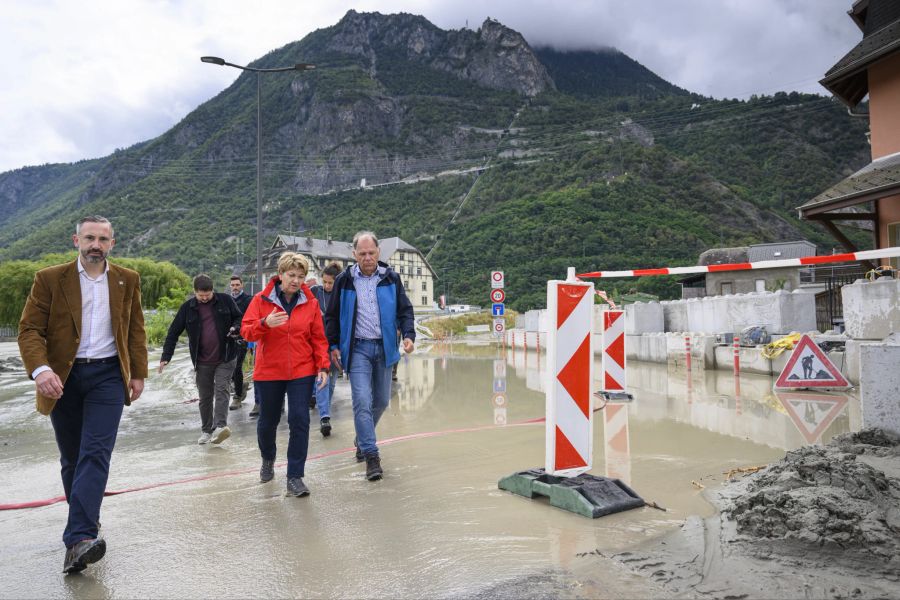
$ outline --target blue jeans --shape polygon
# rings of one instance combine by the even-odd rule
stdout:
[[[349,377],[351,388],[354,423],[358,446],[364,455],[379,455],[376,443],[375,427],[389,404],[391,392],[391,366],[386,365],[383,345],[381,340],[368,340],[356,339],[350,357]]]
[[[310,418],[309,413],[309,404],[315,379],[314,375],[291,380],[259,381],[254,383],[261,394],[259,415],[257,425],[258,443],[262,458],[268,460],[276,460],[276,430],[281,418],[281,411],[285,394],[287,395],[289,436],[287,455],[288,460],[287,473],[288,478],[304,477],[308,449]]]
[[[328,383],[323,388],[315,390],[316,405],[320,419],[325,418],[330,418],[330,407],[337,376],[341,371],[335,367],[333,363],[328,373],[329,377]]]
[[[110,461],[125,401],[125,389],[118,361],[109,363],[75,364],[64,386],[64,392],[50,415],[60,455],[62,481],[69,508],[68,520],[63,535],[63,541],[68,548],[80,541],[97,537],[100,510],[108,478]]]

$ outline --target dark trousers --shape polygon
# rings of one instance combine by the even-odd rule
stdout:
[[[247,346],[238,346],[235,368],[232,376],[233,390],[234,397],[241,397],[243,390],[243,382],[244,378],[243,373],[243,367],[247,351]]]
[[[287,473],[288,478],[304,477],[308,449],[310,418],[308,408],[315,380],[314,375],[292,380],[264,381],[255,381],[256,388],[260,393],[260,411],[257,424],[258,442],[262,458],[269,460],[276,460],[276,430],[281,418],[281,410],[285,395],[287,395],[289,435],[287,455],[288,460]]]
[[[62,537],[68,548],[81,540],[97,538],[100,509],[107,483],[111,456],[115,443],[126,395],[118,362],[97,364],[75,364],[65,384],[63,394],[50,415],[60,453],[61,477],[69,507],[68,522]]]

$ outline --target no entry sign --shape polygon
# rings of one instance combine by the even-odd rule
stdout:
[[[503,289],[498,288],[492,290],[490,294],[491,301],[494,303],[503,303],[505,299],[505,293]]]

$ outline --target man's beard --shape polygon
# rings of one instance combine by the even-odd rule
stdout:
[[[81,254],[87,262],[95,264],[101,263],[105,260],[109,253],[104,253],[102,250],[95,254],[88,250],[82,250]]]

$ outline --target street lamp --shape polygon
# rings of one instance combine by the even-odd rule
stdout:
[[[261,284],[261,289],[265,287],[262,263],[262,210],[261,187],[261,104],[260,81],[261,73],[312,70],[316,68],[315,64],[299,63],[289,67],[265,68],[259,68],[234,64],[226,61],[222,58],[213,56],[202,56],[201,62],[223,66],[227,66],[256,73],[257,93],[257,174],[256,178],[257,198],[257,229],[256,252],[256,268]]]

